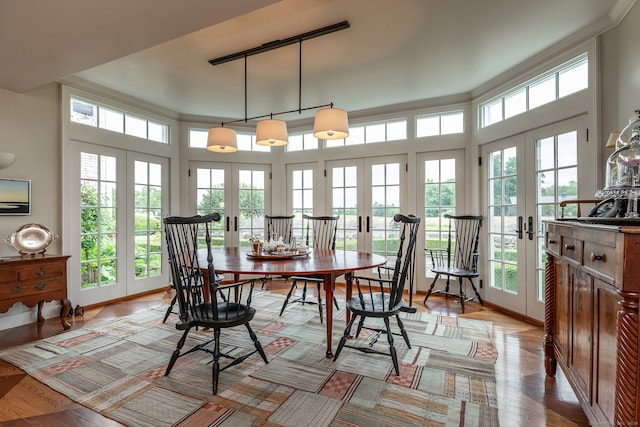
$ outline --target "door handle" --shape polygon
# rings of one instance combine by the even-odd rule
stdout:
[[[237,232],[238,230],[238,219],[236,215],[234,218],[234,232]]]
[[[528,231],[527,229],[528,238],[529,240],[533,240],[534,235],[533,226],[533,220],[532,216],[529,216],[528,219]]]
[[[368,215],[366,218],[366,232],[369,233],[370,229],[370,218]]]
[[[518,216],[518,229],[514,230],[514,231],[518,233],[518,239],[522,239],[523,235],[523,218],[522,216]]]
[[[230,230],[230,219],[228,215],[226,218],[226,231],[229,232]]]
[[[362,216],[359,216],[358,219],[358,232],[362,232]]]

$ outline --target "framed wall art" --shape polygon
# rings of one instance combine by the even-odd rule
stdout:
[[[0,215],[31,215],[31,180],[11,179],[0,178]]]

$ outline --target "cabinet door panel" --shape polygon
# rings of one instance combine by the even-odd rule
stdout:
[[[594,406],[599,406],[604,416],[613,426],[614,420],[617,355],[617,312],[619,308],[618,303],[620,299],[618,292],[605,282],[594,279],[595,312],[594,321],[594,369],[595,387],[593,396]]]
[[[557,262],[555,275],[557,281],[557,285],[555,295],[555,319],[556,317],[554,336],[554,341],[557,349],[560,353],[563,360],[569,360],[568,346],[569,340],[571,303],[571,286],[569,274],[569,269],[567,263]]]
[[[580,388],[586,391],[588,399],[591,395],[592,350],[592,333],[593,315],[594,311],[593,302],[592,279],[587,274],[580,270],[571,269],[574,271],[573,304],[573,311],[572,309],[573,320],[571,354],[571,367],[580,383]]]

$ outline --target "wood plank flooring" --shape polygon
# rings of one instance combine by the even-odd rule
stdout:
[[[494,338],[499,354],[496,366],[496,374],[500,421],[502,427],[531,426],[589,426],[588,422],[570,386],[559,368],[555,379],[545,375],[543,360],[543,328],[513,318],[495,310],[481,306],[476,302],[466,303],[464,317],[492,321],[494,326]],[[0,361],[0,426],[117,426],[121,425],[72,401],[35,380],[10,364]],[[161,302],[169,303],[173,293],[163,291],[85,311],[84,317],[73,318],[72,329],[96,323],[156,306]],[[50,319],[42,324],[29,324],[0,332],[0,350],[63,332],[58,319]],[[460,305],[455,299],[434,295],[428,301],[426,307],[421,304],[424,296],[417,295],[414,304],[422,311],[455,316],[460,315]],[[267,289],[285,294],[290,286],[280,279],[267,284]],[[334,334],[344,326],[334,322]],[[344,296],[344,288],[338,288],[335,293]],[[312,305],[308,310],[317,310]]]

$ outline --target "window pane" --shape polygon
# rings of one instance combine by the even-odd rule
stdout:
[[[588,88],[588,63],[586,59],[585,60],[571,67],[559,72],[559,97],[563,97],[575,92]]]
[[[557,136],[558,144],[558,167],[576,165],[577,163],[577,131],[572,131],[572,132],[561,134]]]
[[[556,99],[556,83],[555,74],[544,79],[529,86],[529,109],[532,109],[550,102]]]
[[[526,111],[526,88],[523,88],[509,95],[505,96],[504,102],[505,108],[505,119],[509,118],[522,113]]]
[[[314,134],[310,132],[303,135],[304,147],[305,150],[309,150],[318,149],[318,139],[312,135]]]
[[[502,97],[489,104],[483,106],[482,111],[482,121],[483,127],[485,127],[503,120],[502,101]]]
[[[147,121],[130,115],[125,115],[125,134],[141,138],[147,138]]]
[[[303,140],[303,135],[299,134],[297,135],[289,135],[289,142],[286,147],[287,147],[287,151],[291,152],[296,151],[301,151],[304,149]]]
[[[406,120],[401,120],[403,121],[391,122],[387,123],[387,141],[407,139],[407,124]]]
[[[443,135],[448,134],[463,133],[463,112],[451,114],[443,114],[441,117],[441,134]]]
[[[349,136],[345,140],[345,145],[356,145],[365,143],[365,126],[354,127],[349,129]]]
[[[385,124],[367,125],[365,129],[366,133],[365,142],[368,143],[382,142],[386,140]]]
[[[194,148],[206,148],[208,133],[208,131],[201,130],[197,129],[189,129],[189,147]]]
[[[417,137],[423,137],[439,135],[440,133],[440,125],[439,116],[431,116],[427,117],[422,117],[417,119],[416,124],[417,127],[416,134]]]
[[[550,169],[554,168],[555,164],[555,151],[554,138],[550,137],[537,141],[537,170],[543,170]]]
[[[168,142],[167,131],[168,130],[167,126],[162,124],[152,122],[148,121],[148,139],[154,141],[158,142],[167,143]]]
[[[101,107],[99,111],[99,128],[110,130],[116,132],[123,133],[124,127],[124,121],[123,119],[124,115],[120,112],[113,110]]]
[[[251,151],[252,149],[252,136],[249,134],[243,134],[237,133],[237,147],[239,151]]]
[[[87,125],[93,126],[97,126],[97,106],[86,102],[71,98],[71,102],[70,117],[71,121]]]

